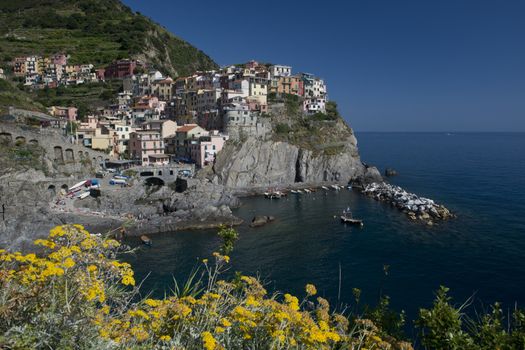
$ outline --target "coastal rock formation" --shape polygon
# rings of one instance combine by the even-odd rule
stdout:
[[[66,223],[78,223],[86,226],[91,232],[104,233],[114,230],[125,224],[127,233],[133,235],[164,232],[186,229],[215,227],[221,224],[238,225],[243,221],[233,215],[230,208],[240,205],[238,199],[225,190],[223,186],[211,183],[208,179],[188,179],[188,188],[182,192],[177,192],[168,186],[158,188],[145,186],[138,180],[134,180],[132,187],[120,188],[115,187],[101,189],[101,196],[96,198],[90,197],[64,205],[58,204],[61,192],[80,180],[85,174],[77,174],[68,178],[48,176],[39,170],[29,170],[22,172],[11,173],[0,177],[0,201],[5,207],[4,220],[0,220],[0,247],[8,246],[22,249],[31,247],[31,243],[35,238],[43,236],[54,226]]]
[[[255,216],[252,220],[250,224],[250,227],[258,227],[263,226],[275,220],[276,219],[272,216]]]
[[[368,196],[372,197],[377,200],[387,202],[391,204],[404,212],[413,220],[421,220],[425,222],[429,225],[433,225],[433,221],[440,220],[446,220],[455,217],[455,215],[442,205],[436,204],[433,200],[415,195],[404,190],[398,186],[394,186],[383,182],[381,183],[372,183],[365,186],[363,193]]]
[[[342,147],[340,152],[334,155],[305,149],[287,142],[275,141],[267,141],[249,137],[245,142],[230,143],[219,153],[214,166],[214,170],[219,182],[228,188],[237,190],[258,189],[264,189],[270,187],[281,187],[294,185],[300,183],[310,184],[333,183],[345,184],[354,180],[371,181],[381,181],[381,176],[377,169],[363,165],[358,154],[355,137],[351,137]]]
[[[398,175],[397,171],[395,169],[391,168],[386,168],[385,171],[385,176],[389,177],[396,176]]]

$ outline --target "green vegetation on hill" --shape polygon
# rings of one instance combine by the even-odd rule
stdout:
[[[40,104],[34,101],[32,96],[30,94],[20,90],[12,83],[4,79],[0,79],[0,115],[8,112],[8,106],[13,106],[18,108],[27,109],[33,110],[44,111],[44,107]]]
[[[139,59],[167,74],[174,76],[186,75],[198,70],[212,69],[217,67],[216,63],[204,53],[140,14],[134,12],[117,0],[74,0],[70,1],[54,0],[0,0],[0,67],[4,68],[8,76],[13,79],[11,63],[16,56],[33,55],[49,55],[59,52],[70,54],[69,64],[84,64],[91,63],[98,67],[103,67],[117,59],[129,57]],[[111,82],[64,87],[39,91],[31,91],[23,86],[20,80],[14,79],[13,84],[0,80],[0,113],[5,113],[10,105],[21,108],[45,111],[44,107],[52,105],[73,105],[79,108],[81,115],[113,100],[116,94],[121,88],[121,82]]]
[[[115,80],[110,81],[67,86],[60,86],[55,89],[46,88],[38,90],[33,93],[35,100],[47,107],[55,105],[62,106],[74,106],[78,108],[79,117],[82,118],[90,111],[94,111],[97,107],[102,107],[107,103],[114,101],[118,92],[122,90],[122,81]]]
[[[337,109],[337,104],[333,101],[327,102],[326,109],[326,113],[318,113],[311,115],[305,115],[302,111],[302,99],[298,96],[286,94],[279,98],[275,96],[269,96],[270,103],[283,103],[284,107],[284,113],[280,115],[272,115],[271,118],[273,126],[273,140],[287,142],[316,153],[323,153],[329,155],[336,155],[344,152],[348,140],[353,134],[351,130],[340,115]]]
[[[70,62],[74,64],[87,63],[103,66],[118,58],[134,57],[145,60],[164,72],[175,76],[188,74],[199,69],[209,69],[217,67],[211,58],[185,41],[173,35],[159,25],[142,15],[134,12],[117,0],[73,0],[69,1],[57,0],[0,0],[0,61],[11,61],[14,57],[22,55],[39,54],[45,55],[63,51],[71,55]]]

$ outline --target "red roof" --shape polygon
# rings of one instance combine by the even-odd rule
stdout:
[[[187,132],[199,126],[196,124],[188,124],[183,126],[182,126],[177,129],[176,131],[179,132]]]

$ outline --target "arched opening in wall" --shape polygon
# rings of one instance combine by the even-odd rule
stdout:
[[[174,171],[172,170],[170,170],[169,174],[172,175],[174,175]]]
[[[61,192],[62,190],[65,194],[66,193],[68,192],[68,188],[69,188],[67,184],[63,184],[61,187]]]
[[[74,157],[74,153],[72,149],[66,149],[65,151],[66,161],[69,162],[73,162],[75,161]]]
[[[156,187],[164,186],[165,182],[161,179],[157,177],[151,177],[147,179],[146,178],[145,184],[148,186],[158,186]]]
[[[55,162],[63,163],[64,162],[63,153],[62,147],[58,146],[55,146],[54,149],[54,158]]]
[[[39,142],[38,144],[38,140],[34,139],[32,139],[29,141],[29,145],[34,146],[38,146]]]
[[[18,146],[26,144],[26,138],[23,136],[17,136],[15,139],[15,144]]]
[[[12,141],[12,135],[9,133],[0,133],[0,144],[3,145],[7,145],[11,143]]]
[[[163,175],[162,171],[159,170],[158,172],[158,176],[162,176]]]
[[[140,173],[140,176],[144,177],[149,176],[154,176],[154,173],[151,171],[144,171]]]
[[[56,187],[53,185],[49,185],[47,189],[48,192],[53,196],[57,195],[56,194]]]
[[[83,160],[84,158],[84,152],[82,151],[78,151],[78,156],[80,160]]]

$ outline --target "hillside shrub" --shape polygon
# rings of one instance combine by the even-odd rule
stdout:
[[[213,253],[213,259],[203,259],[202,274],[194,273],[188,286],[174,288],[174,293],[162,299],[140,298],[133,271],[130,265],[117,259],[124,249],[117,241],[90,234],[80,225],[64,225],[53,228],[46,239],[39,239],[34,242],[41,250],[38,254],[0,251],[0,348],[97,349],[300,349],[411,349],[410,344],[384,341],[379,335],[377,327],[369,320],[358,319],[350,320],[341,314],[334,313],[325,299],[316,296],[317,291],[314,285],[306,285],[303,300],[286,293],[269,295],[258,279],[238,274],[232,281],[219,280],[221,273],[227,269],[230,257],[219,253]]]

